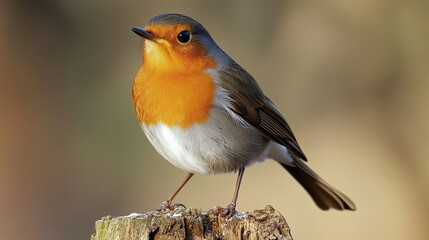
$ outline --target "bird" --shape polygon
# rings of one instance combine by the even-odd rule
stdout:
[[[133,27],[132,31],[143,39],[142,54],[142,64],[136,74],[132,88],[132,96],[136,114],[141,127],[150,142],[160,155],[177,167],[188,172],[185,178],[173,194],[155,210],[166,211],[185,205],[181,204],[172,204],[173,199],[194,174],[207,174],[238,173],[236,185],[231,203],[226,207],[215,207],[212,211],[223,216],[235,214],[239,189],[245,168],[255,163],[271,159],[277,162],[297,180],[321,209],[356,210],[355,204],[344,194],[333,187],[320,177],[305,163],[307,159],[297,141],[289,125],[277,107],[263,92],[254,78],[219,47],[202,24],[188,16],[170,13],[158,15],[150,19],[144,27]]]

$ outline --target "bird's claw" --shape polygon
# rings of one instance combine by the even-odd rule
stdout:
[[[213,207],[213,209],[209,211],[215,215],[218,215],[222,217],[231,217],[235,214],[236,210],[235,211],[235,206],[234,204],[230,204],[225,208],[217,206]]]
[[[163,202],[160,206],[160,207],[154,209],[153,211],[163,212],[172,211],[178,208],[182,208],[186,209],[185,205],[184,205],[180,203],[171,204],[171,205],[165,201],[166,202]]]

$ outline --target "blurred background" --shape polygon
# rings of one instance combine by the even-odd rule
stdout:
[[[136,119],[131,98],[131,88],[134,76],[141,63],[141,39],[129,29],[134,26],[142,26],[154,15],[173,12],[188,15],[201,22],[220,46],[259,81],[262,88],[286,116],[309,160],[309,165],[330,183],[348,195],[357,205],[357,212],[320,211],[302,188],[277,164],[271,161],[251,167],[245,173],[238,201],[238,210],[249,211],[271,204],[286,217],[295,239],[429,239],[429,161],[429,24],[429,1],[418,0],[341,1],[337,0],[241,1],[108,1],[0,0],[0,239],[89,239],[94,230],[94,222],[106,215],[120,216],[155,208],[169,196],[186,174],[160,157],[143,134]],[[236,175],[195,176],[175,199],[189,207],[208,209],[215,205],[227,206],[232,197]]]

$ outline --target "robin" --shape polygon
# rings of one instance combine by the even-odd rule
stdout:
[[[217,45],[208,32],[201,24],[189,17],[178,14],[164,14],[153,17],[144,28],[132,28],[132,31],[144,39],[142,52],[143,62],[135,77],[132,90],[133,101],[137,117],[144,132],[157,151],[171,163],[189,173],[177,189],[157,210],[172,209],[182,204],[172,204],[173,199],[190,178],[195,174],[211,174],[239,172],[232,202],[225,208],[215,207],[215,212],[224,216],[234,214],[240,185],[245,168],[255,163],[271,159],[275,160],[299,182],[321,209],[355,210],[355,205],[348,197],[328,184],[304,163],[307,159],[300,147],[290,127],[276,106],[262,91],[253,77],[230,57]]]

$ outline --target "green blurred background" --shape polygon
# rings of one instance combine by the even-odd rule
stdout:
[[[417,0],[342,1],[338,0],[280,1],[132,1],[0,0],[0,239],[88,239],[94,231],[94,222],[106,215],[127,215],[133,212],[143,212],[156,207],[168,197],[185,175],[158,155],[145,137],[137,122],[131,100],[131,87],[134,76],[141,63],[141,39],[129,30],[134,26],[144,26],[148,19],[158,14],[173,12],[189,15],[202,23],[221,47],[256,78],[265,92],[285,114],[309,160],[309,165],[328,181],[351,197],[359,208],[356,212],[320,211],[299,185],[277,164],[271,161],[251,167],[245,173],[238,202],[238,210],[249,211],[271,204],[285,215],[295,239],[429,239],[428,221],[429,211],[429,93],[429,1]],[[195,176],[175,199],[189,207],[208,209],[215,205],[225,206],[231,201],[236,175]]]

